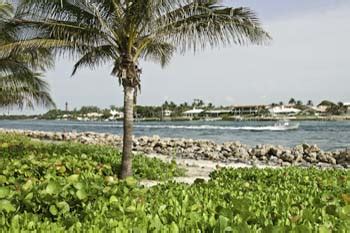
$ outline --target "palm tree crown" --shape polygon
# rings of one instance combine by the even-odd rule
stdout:
[[[55,106],[49,94],[48,84],[40,78],[41,74],[36,72],[36,70],[43,70],[46,65],[51,65],[50,53],[46,49],[32,50],[26,49],[20,53],[13,52],[0,55],[0,107],[5,107],[16,106],[21,107],[25,106],[32,107],[36,104],[46,106],[46,107]],[[18,40],[16,33],[16,26],[11,22],[12,13],[13,9],[11,5],[5,2],[0,0],[0,50],[1,47],[10,45]]]
[[[255,14],[247,8],[233,8],[223,7],[218,4],[219,0],[84,0],[21,0],[20,13],[25,19],[29,19],[26,25],[34,27],[39,30],[36,35],[31,35],[33,40],[26,44],[33,47],[59,48],[71,52],[76,52],[80,57],[79,61],[75,64],[73,74],[81,67],[86,66],[93,68],[108,62],[113,62],[112,74],[116,75],[121,79],[121,83],[125,85],[138,86],[140,81],[138,77],[140,72],[137,66],[139,59],[150,59],[166,65],[176,50],[183,52],[189,49],[195,50],[209,46],[227,45],[231,43],[244,44],[251,42],[259,44],[269,39],[268,35],[261,27]],[[127,78],[123,78],[123,72]]]

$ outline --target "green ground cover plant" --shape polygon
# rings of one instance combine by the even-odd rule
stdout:
[[[104,146],[86,145],[75,143],[48,143],[33,141],[26,137],[15,135],[10,135],[0,134],[0,148],[2,163],[0,166],[3,172],[8,170],[12,172],[16,171],[27,177],[32,177],[39,178],[48,174],[52,174],[66,177],[73,174],[82,173],[93,173],[108,176],[117,176],[120,168],[121,160],[121,153],[116,148]],[[177,166],[175,162],[169,164],[163,162],[158,159],[148,158],[141,155],[136,155],[134,168],[135,170],[135,179],[165,180],[177,176],[183,176],[185,171]]]
[[[137,177],[122,181],[115,178],[120,162],[114,148],[71,144],[53,144],[33,142],[24,137],[0,135],[0,231],[11,232],[189,232],[350,232],[350,172],[346,170],[324,170],[295,168],[273,169],[223,169],[213,172],[208,183],[198,179],[193,185],[168,182],[149,188],[138,185],[138,178],[148,178],[147,168],[172,175],[155,177],[163,180],[181,173],[175,164],[165,164],[156,160],[150,160],[140,156],[140,162],[134,164]]]

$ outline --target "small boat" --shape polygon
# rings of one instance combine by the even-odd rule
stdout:
[[[208,117],[203,120],[209,122],[217,121],[221,121],[223,119],[220,117],[210,118]]]
[[[268,126],[252,127],[242,127],[242,130],[253,131],[284,131],[297,130],[299,127],[299,123],[292,123],[288,121],[279,121],[272,126]]]
[[[275,126],[276,130],[280,129],[281,130],[295,130],[299,128],[299,123],[293,123],[289,121],[280,121],[275,124],[274,123],[274,128]]]

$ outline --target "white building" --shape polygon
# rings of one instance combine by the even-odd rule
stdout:
[[[95,112],[91,113],[87,113],[86,116],[89,118],[98,118],[103,116],[103,114]]]
[[[282,105],[283,106],[278,106],[270,108],[269,111],[272,115],[295,115],[301,112],[301,110],[291,107],[284,106]]]
[[[232,108],[231,112],[235,115],[241,116],[242,115],[255,115],[262,111],[266,110],[267,106],[265,105],[235,105],[237,106],[232,106]]]
[[[328,107],[326,106],[322,106],[324,105],[320,106],[314,107],[316,106],[311,107],[311,109],[318,113],[326,113]]]
[[[227,114],[232,112],[229,110],[223,110],[225,109],[221,110],[219,109],[217,110],[213,110],[205,111],[206,114],[210,116],[215,116],[217,117],[222,114]]]
[[[111,110],[110,113],[112,115],[111,119],[117,119],[124,118],[124,114],[125,113],[114,110]]]
[[[183,115],[190,117],[194,117],[199,115],[200,114],[204,112],[204,110],[202,109],[195,109],[194,107],[194,109],[184,112]]]
[[[166,117],[170,117],[173,112],[174,111],[168,110],[164,110],[163,112],[163,116]]]
[[[325,113],[329,107],[329,105],[317,105],[319,106],[312,108],[315,110],[322,113]]]

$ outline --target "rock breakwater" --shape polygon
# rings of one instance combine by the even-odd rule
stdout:
[[[145,136],[134,138],[133,150],[139,152],[150,154],[160,154],[170,156],[174,156],[188,159],[207,160],[226,162],[237,162],[251,164],[264,164],[274,166],[295,166],[308,167],[313,166],[329,168],[333,167],[338,168],[350,168],[350,150],[340,150],[329,152],[323,151],[315,145],[302,144],[291,148],[275,145],[259,145],[252,147],[243,144],[239,142],[227,142],[222,144],[218,144],[209,140],[200,140],[167,138],[161,138],[158,136],[149,137]],[[117,135],[103,133],[87,132],[80,133],[74,132],[51,132],[24,130],[0,129],[0,133],[10,134],[13,133],[41,140],[64,141],[76,142],[86,144],[108,145],[121,148],[122,144],[122,137]]]

